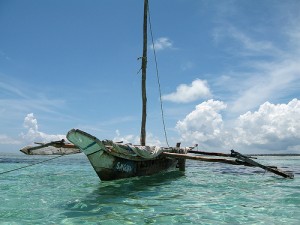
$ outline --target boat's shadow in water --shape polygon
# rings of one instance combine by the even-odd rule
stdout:
[[[131,178],[113,181],[100,182],[93,192],[88,194],[82,199],[78,199],[65,205],[64,215],[69,218],[76,217],[86,217],[98,215],[103,215],[110,214],[112,210],[115,212],[127,207],[139,207],[135,204],[139,205],[146,199],[157,199],[161,198],[161,191],[165,188],[169,189],[176,180],[184,178],[184,172],[175,171],[148,176]]]

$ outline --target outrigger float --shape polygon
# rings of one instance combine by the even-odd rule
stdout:
[[[231,154],[229,154],[210,152],[198,151],[190,150],[189,153],[208,155],[227,157],[235,158],[235,160],[223,158],[207,158],[199,156],[178,154],[170,153],[162,153],[169,156],[170,157],[174,157],[184,159],[189,159],[202,161],[211,162],[216,162],[234,165],[241,165],[253,167],[258,167],[275,174],[283,177],[293,179],[294,177],[293,173],[289,171],[283,171],[275,166],[266,166],[257,162],[252,159],[254,157],[244,155],[236,151],[232,150],[231,149]]]

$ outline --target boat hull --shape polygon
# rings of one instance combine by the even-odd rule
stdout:
[[[166,157],[158,157],[151,160],[135,161],[124,158],[117,157],[103,151],[104,152],[98,152],[94,154],[91,154],[87,156],[89,160],[95,171],[100,179],[104,181],[120,179],[139,176],[145,176],[155,174],[163,171],[172,170],[176,168],[177,164],[177,159],[174,159]]]
[[[73,129],[68,132],[67,136],[68,140],[80,148],[81,151],[85,153],[95,171],[100,179],[104,181],[113,180],[132,177],[141,176],[145,176],[155,174],[164,171],[177,169],[176,168],[178,164],[178,160],[174,158],[169,157],[162,154],[154,158],[150,159],[146,159],[134,154],[123,152],[116,152],[104,145],[105,142],[100,141],[95,137],[89,134],[77,129]]]

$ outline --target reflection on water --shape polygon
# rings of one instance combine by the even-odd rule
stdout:
[[[163,187],[170,186],[174,182],[179,179],[184,178],[184,173],[179,171],[174,171],[170,172],[162,173],[151,176],[138,177],[113,181],[101,182],[99,184],[95,190],[88,194],[81,200],[76,200],[66,205],[66,210],[69,211],[64,214],[70,217],[79,217],[83,215],[93,214],[96,213],[101,214],[105,214],[114,209],[113,211],[116,212],[116,208],[121,207],[125,207],[140,206],[144,204],[140,201],[145,201],[150,198],[157,198],[161,197]],[[131,205],[134,201],[137,205]]]

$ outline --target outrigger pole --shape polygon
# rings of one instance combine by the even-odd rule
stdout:
[[[215,155],[216,156],[231,157],[236,158],[236,160],[232,160],[223,158],[216,158],[197,156],[186,154],[182,154],[166,152],[161,153],[169,157],[181,159],[188,159],[201,161],[222,163],[234,165],[241,165],[255,167],[259,167],[265,170],[273,173],[282,177],[287,178],[293,179],[294,177],[293,173],[291,172],[283,171],[279,169],[275,166],[266,166],[259,163],[240,153],[233,150],[231,150],[231,154],[218,153],[208,152],[201,152],[200,154]],[[188,151],[188,153],[194,153],[198,154],[197,151]]]

